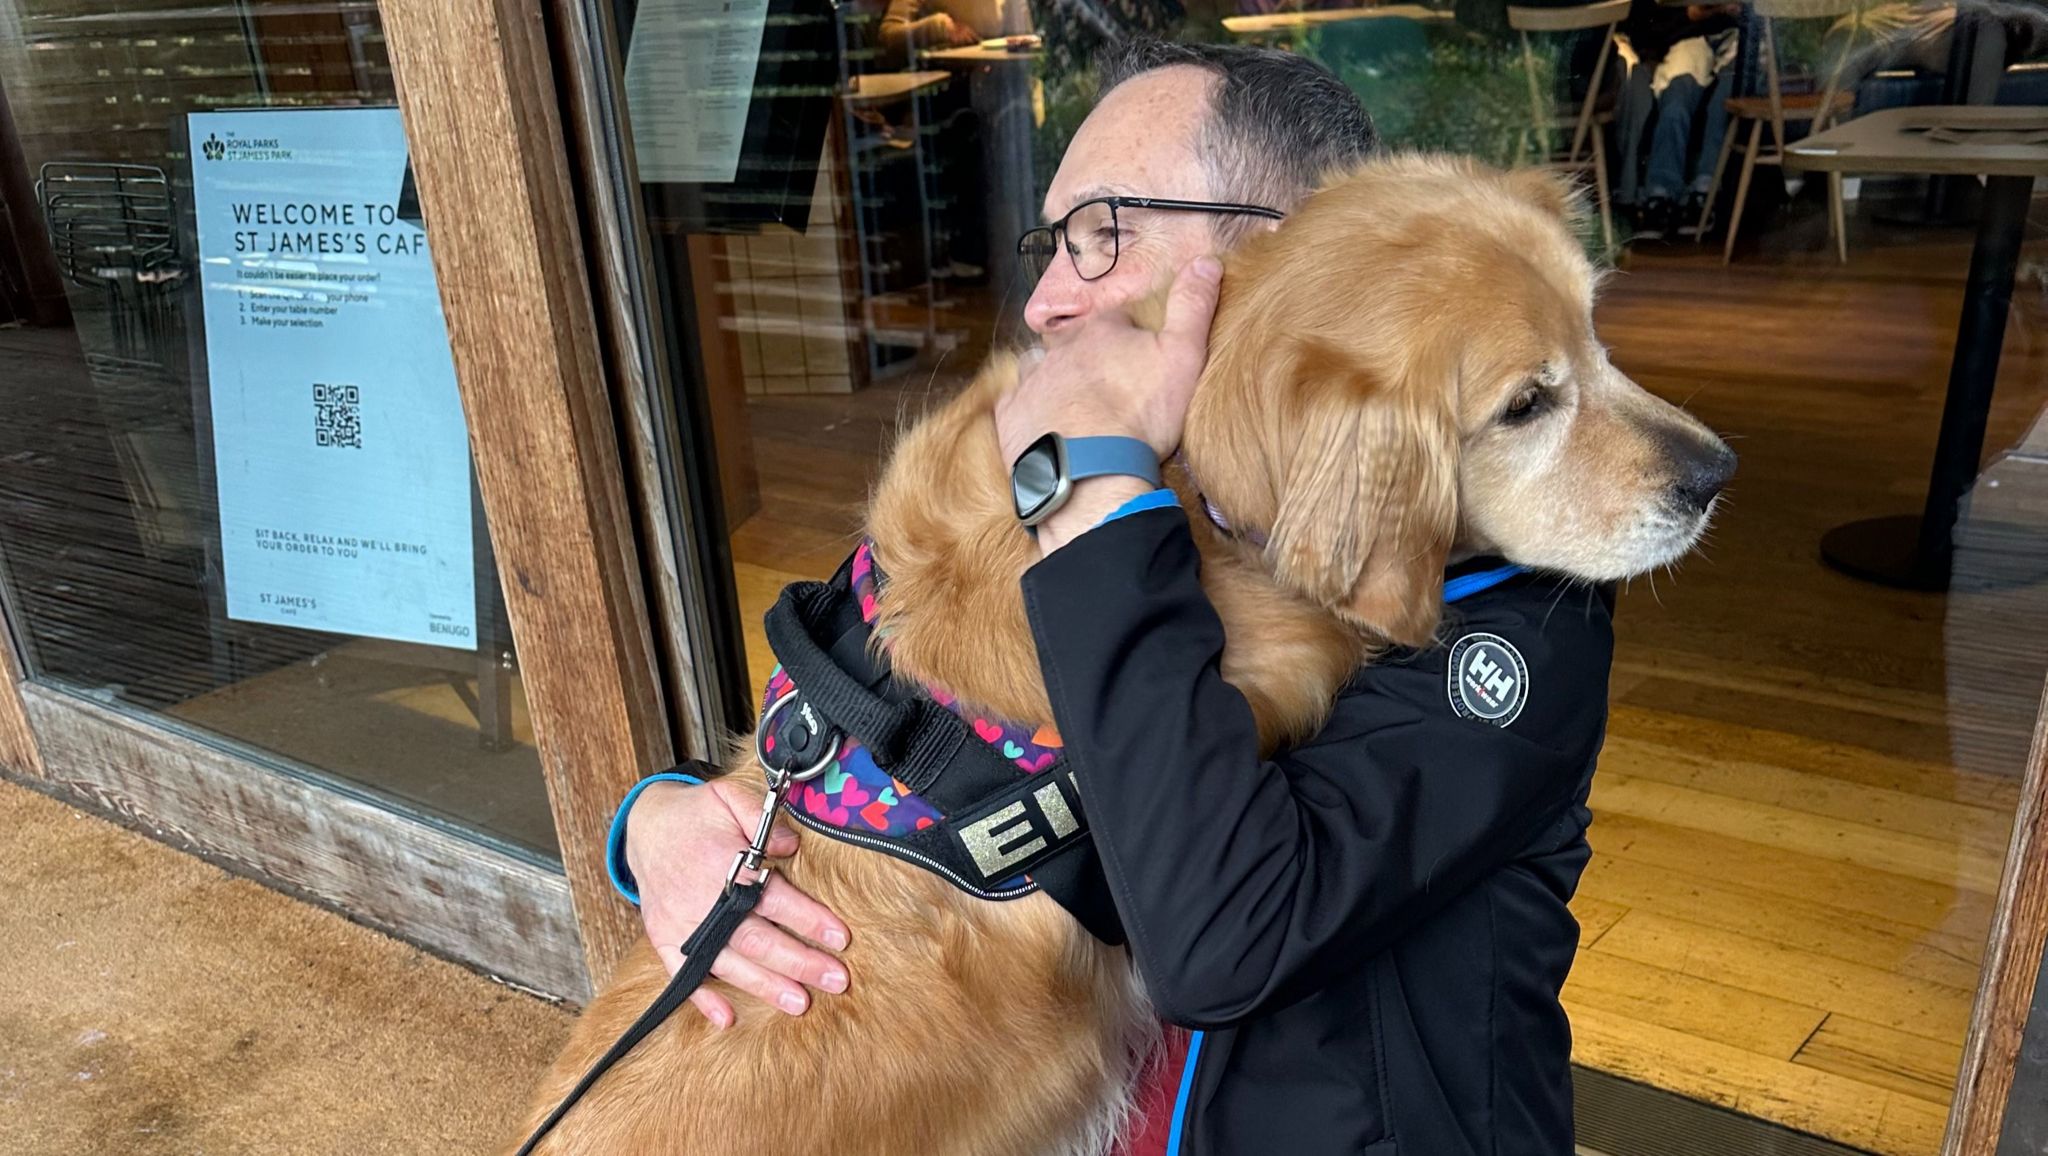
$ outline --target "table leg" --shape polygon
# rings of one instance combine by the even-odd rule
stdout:
[[[1942,79],[1941,105],[1995,104],[2005,64],[2005,32],[2003,20],[1977,10],[1977,5],[1956,5],[1950,28],[1947,69]],[[1968,197],[1974,191],[1964,186],[1972,177],[1939,174],[1930,180],[1922,218],[1917,223],[1960,223],[1967,219]]]
[[[1898,516],[1854,522],[1829,531],[1820,543],[1823,559],[1851,576],[1888,586],[1933,591],[1947,590],[1953,551],[1953,532],[1961,500],[1974,482],[1978,470],[2033,182],[2031,176],[1990,177],[1969,271],[1941,425],[1923,513],[1920,517]]]
[[[987,242],[989,284],[996,289],[998,300],[1010,302],[1012,311],[1018,311],[1033,287],[1021,275],[1015,245],[1024,230],[1037,223],[1038,212],[1032,150],[1035,127],[1032,106],[1032,70],[1028,62],[1005,62],[976,70],[975,100],[982,124],[984,207]]]

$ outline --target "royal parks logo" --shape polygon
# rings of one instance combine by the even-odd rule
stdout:
[[[292,159],[292,150],[283,146],[280,140],[274,137],[243,137],[229,131],[224,140],[219,134],[210,132],[200,146],[202,154],[207,161],[227,160],[240,162],[261,161],[288,161]]]

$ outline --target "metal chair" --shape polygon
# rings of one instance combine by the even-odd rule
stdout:
[[[179,250],[176,207],[162,168],[114,162],[50,162],[41,167],[34,191],[60,274],[79,289],[99,291],[101,319],[89,309],[73,308],[82,325],[103,322],[107,329],[87,336],[85,358],[99,410],[134,511],[144,553],[158,559],[199,550],[207,537],[208,501],[194,447],[194,425],[178,299],[187,275]]]
[[[175,294],[185,274],[178,250],[176,213],[164,170],[154,166],[109,162],[49,162],[41,167],[35,189],[47,235],[63,276],[79,287],[102,289],[118,357],[148,365],[167,366],[176,337]]]
[[[1630,0],[1602,0],[1596,3],[1557,8],[1507,7],[1508,24],[1520,34],[1530,92],[1532,123],[1517,161],[1537,167],[1572,172],[1591,170],[1594,179],[1605,244],[1610,253],[1615,244],[1606,159],[1605,128],[1615,120],[1611,101],[1603,105],[1605,70],[1614,53],[1615,30],[1629,12]],[[1543,95],[1531,33],[1569,33],[1599,29],[1602,42],[1586,94],[1575,109]],[[1554,133],[1567,127],[1572,131],[1568,147],[1560,152],[1554,144]],[[1531,139],[1538,144],[1532,161],[1525,144]]]

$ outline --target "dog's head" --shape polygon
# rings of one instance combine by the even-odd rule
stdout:
[[[1580,211],[1568,184],[1543,172],[1500,172],[1463,159],[1402,157],[1378,161],[1328,184],[1276,230],[1247,244],[1228,260],[1207,372],[1188,416],[1183,453],[1200,488],[1235,528],[1264,536],[1267,561],[1289,587],[1400,644],[1424,645],[1437,626],[1443,569],[1454,554],[1498,553],[1512,561],[1589,580],[1617,580],[1676,561],[1699,539],[1736,459],[1703,424],[1639,387],[1612,366],[1592,327],[1595,273],[1573,233]]]

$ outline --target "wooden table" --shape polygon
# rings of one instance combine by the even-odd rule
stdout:
[[[994,42],[985,42],[963,47],[929,50],[920,54],[920,60],[952,66],[1002,63],[1006,62],[1029,63],[1035,62],[1043,54],[1041,49],[1012,50],[1002,46],[992,46]]]
[[[1424,7],[1417,4],[1386,4],[1366,7],[1312,10],[1226,17],[1221,21],[1226,30],[1237,36],[1252,37],[1299,31],[1323,25],[1376,18],[1401,18],[1422,22],[1447,22],[1453,19],[1453,13]]]
[[[1820,550],[1825,561],[1849,575],[1889,586],[1942,592],[1948,587],[1957,509],[1978,471],[2024,228],[2035,178],[2048,174],[2048,110],[2020,107],[1934,106],[1883,110],[1808,137],[1783,151],[1786,170],[1983,176],[1987,178],[1930,481],[1922,513],[1865,520],[1837,527],[1824,535]]]
[[[848,104],[863,107],[887,103],[901,99],[915,92],[944,83],[952,74],[945,71],[886,72],[856,75],[843,98]]]

